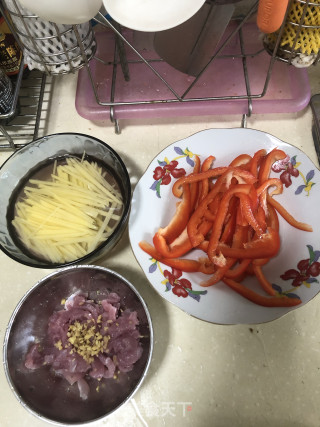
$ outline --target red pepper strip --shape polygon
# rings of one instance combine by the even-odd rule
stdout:
[[[210,278],[204,281],[199,284],[204,287],[208,287],[213,285],[220,281],[229,270],[238,260],[234,258],[228,258],[220,267],[218,263],[215,258],[215,263],[219,266],[214,274]],[[236,228],[233,236],[232,247],[236,248],[240,248],[245,240],[247,232],[247,227],[242,227],[240,226]],[[221,257],[221,254],[217,257]]]
[[[268,203],[267,205],[268,211],[268,215],[266,218],[266,222],[268,227],[270,227],[279,232],[279,219],[276,211],[274,207]]]
[[[208,249],[207,253],[210,260],[214,263],[214,257],[215,257],[220,238],[223,225],[229,206],[230,200],[233,196],[241,193],[241,192],[245,194],[249,194],[251,187],[249,184],[239,184],[226,191],[226,192],[222,198],[213,227],[209,242]]]
[[[259,183],[260,185],[264,183],[269,177],[273,163],[279,160],[281,160],[287,157],[287,154],[282,150],[277,149],[273,149],[272,151],[267,154],[264,158],[259,171],[258,177]]]
[[[258,177],[258,172],[260,164],[263,158],[266,156],[267,152],[265,149],[260,149],[262,150],[257,151],[254,155],[251,162],[250,161],[250,166],[249,170],[254,176]]]
[[[180,178],[173,184],[172,191],[175,196],[180,198],[182,195],[182,185],[187,183],[198,182],[204,180],[204,179],[215,178],[227,172],[233,172],[233,176],[239,177],[243,179],[247,183],[251,184],[255,183],[257,179],[251,173],[240,168],[234,167],[217,167],[201,173],[195,174],[190,174],[186,176]]]
[[[241,209],[238,209],[237,212],[236,224],[237,226],[241,226],[245,227],[248,226],[248,223],[243,214]]]
[[[197,249],[199,249],[205,252],[206,253],[207,253],[209,242],[208,240],[203,240],[197,247]]]
[[[231,207],[229,210],[230,212],[226,215],[228,216],[229,214],[229,218],[226,223],[223,230],[222,234],[220,238],[220,242],[228,244],[228,243],[232,241],[232,238],[234,234],[235,228],[237,221],[237,217],[238,199],[234,197],[234,198],[231,199],[230,203]]]
[[[263,296],[259,294],[239,283],[231,279],[225,278],[224,277],[223,282],[230,288],[238,293],[245,298],[256,304],[267,307],[289,307],[299,305],[302,301],[298,298],[291,298],[284,296]]]
[[[162,257],[167,258],[177,258],[182,256],[189,252],[193,247],[187,232],[187,227],[178,238],[174,240],[174,242],[170,245],[168,245],[164,237],[158,232],[153,236],[153,242],[155,249],[159,252]],[[199,227],[199,233],[206,235],[211,228],[213,224],[204,220]]]
[[[296,228],[305,231],[312,232],[313,230],[312,226],[308,224],[297,221],[280,203],[268,195],[267,196],[267,200],[270,205],[274,207],[279,214],[291,225]]]
[[[204,218],[209,221],[214,222],[221,199],[222,198],[222,194],[219,192],[214,198],[208,205],[208,210],[207,208],[204,212]]]
[[[181,271],[188,272],[200,272],[206,274],[213,274],[216,268],[211,264],[207,258],[201,258],[197,261],[198,260],[184,259],[176,259],[172,258],[172,259],[163,258],[156,250],[152,245],[145,241],[141,241],[139,244],[140,248],[154,259],[170,267],[175,268]]]
[[[279,233],[275,230],[271,228],[267,228],[267,232],[262,235],[259,239],[252,240],[246,243],[244,243],[243,248],[233,248],[223,244],[219,244],[217,249],[226,257],[241,259],[246,258],[251,259],[270,258],[275,256],[278,252],[280,248],[280,240]]]
[[[230,163],[230,165],[228,166],[239,167],[245,166],[249,165],[252,158],[250,155],[246,154],[242,154],[238,156]]]
[[[220,281],[222,280],[228,270],[236,263],[236,259],[230,258],[228,260],[227,258],[225,265],[218,268],[212,276],[208,279],[200,283],[200,286],[205,287],[209,287],[214,285]]]
[[[179,178],[173,185],[172,189],[173,195],[180,198],[182,195],[182,188],[183,184],[202,181],[204,179],[215,178],[219,176],[228,170],[228,167],[218,167],[209,170],[205,172],[201,172],[197,174],[192,173],[186,176]]]
[[[270,196],[272,196],[278,194],[282,194],[283,190],[283,184],[280,179],[276,178],[269,178],[256,189],[258,197],[262,195],[269,187],[275,187],[277,188],[270,193],[269,192]]]
[[[249,225],[253,228],[256,233],[258,237],[261,237],[264,232],[265,231],[261,228],[254,215],[251,208],[250,199],[248,195],[244,194],[239,194],[240,199],[241,209],[243,215],[247,221]]]
[[[209,191],[209,180],[207,179],[205,179],[201,181],[201,190],[199,196],[199,202],[201,202],[207,195]],[[209,157],[205,159],[203,163],[201,168],[201,172],[205,172],[209,170],[215,158],[214,156],[209,156]]]
[[[262,271],[260,266],[256,265],[253,265],[253,271],[258,280],[265,292],[272,296],[276,295],[276,291],[273,289],[271,284],[266,278]]]
[[[266,216],[264,209],[259,205],[257,211],[255,215],[255,217],[259,225],[265,233],[267,227]]]
[[[182,200],[178,205],[175,213],[169,224],[164,228],[159,228],[158,233],[165,239],[168,244],[172,243],[176,238],[180,235],[187,225],[189,219],[190,213],[190,189],[189,185],[183,185],[183,196]]]
[[[197,246],[204,240],[205,236],[204,234],[199,232],[199,226],[203,220],[203,218],[207,219],[210,218],[214,220],[216,216],[208,216],[208,205],[216,199],[220,191],[221,186],[223,183],[223,174],[217,181],[215,185],[208,194],[201,202],[197,208],[193,213],[190,218],[187,225],[188,234],[193,247]]]
[[[259,204],[259,198],[255,187],[253,186],[252,186],[250,191],[249,194],[252,211],[255,212],[257,211]]]
[[[269,204],[267,204],[268,214],[267,218],[265,218],[265,221],[266,227],[269,227],[279,232],[279,221],[278,216],[274,208]],[[261,266],[264,265],[269,262],[270,258],[264,258],[262,259],[256,259],[252,261],[253,265],[257,265]],[[261,212],[263,211],[263,215],[265,213],[264,212],[262,208],[261,207]]]
[[[271,187],[276,187],[276,189],[271,192],[270,195],[271,196],[278,194],[281,194],[283,191],[283,185],[280,179],[276,178],[269,178],[257,188],[257,192],[260,202],[260,204],[264,210],[267,216],[267,199],[268,189]]]
[[[232,279],[237,279],[243,275],[246,271],[248,267],[252,261],[252,259],[242,259],[238,265],[235,268],[231,269],[231,268],[225,273],[225,277]]]
[[[190,207],[191,207],[190,211],[193,211],[194,207],[195,208],[199,195],[199,183],[194,183],[190,184]],[[195,158],[195,165],[193,171],[194,174],[199,173],[201,168],[201,164],[199,156],[196,155]]]

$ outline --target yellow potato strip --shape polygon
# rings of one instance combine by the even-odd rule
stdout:
[[[66,158],[67,164],[58,165],[56,160],[53,164],[53,172],[50,180],[30,179],[24,189],[25,197],[15,205],[15,217],[12,223],[21,239],[28,248],[38,256],[42,256],[53,262],[66,262],[83,256],[91,251],[110,236],[121,217],[120,213],[123,207],[121,193],[107,181],[105,171],[94,162],[90,163],[86,160],[74,158]]]

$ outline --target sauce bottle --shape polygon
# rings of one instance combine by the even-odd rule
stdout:
[[[7,23],[3,15],[0,12],[0,66],[5,72],[8,76],[12,77],[18,74],[22,58],[22,51],[19,45],[14,36],[11,32]]]

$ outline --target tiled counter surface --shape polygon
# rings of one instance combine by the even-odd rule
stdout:
[[[308,304],[278,320],[263,325],[221,326],[205,323],[189,316],[161,298],[150,286],[132,253],[127,233],[110,256],[99,263],[119,272],[135,285],[149,306],[154,326],[154,352],[151,366],[145,381],[132,400],[105,421],[96,422],[96,426],[180,426],[206,427],[210,426],[299,427],[319,427],[320,420],[320,297],[316,297]],[[241,117],[204,117],[146,121],[121,121],[122,133],[116,136],[111,122],[93,123],[81,118],[77,113],[74,105],[77,75],[70,75],[55,79],[52,99],[45,131],[48,134],[58,132],[76,132],[87,133],[103,140],[116,149],[126,163],[134,186],[152,159],[167,145],[203,129],[240,127]],[[310,108],[296,114],[254,116],[248,119],[248,127],[267,132],[302,149],[318,165],[311,133],[312,114]],[[9,318],[19,300],[36,281],[47,274],[48,270],[34,270],[16,263],[0,252],[0,341],[2,342]],[[37,427],[49,425],[27,412],[18,402],[8,386],[3,368],[0,372],[0,427]],[[310,70],[310,79],[313,94],[320,91],[319,66]],[[1,163],[11,154],[2,152],[0,158]]]

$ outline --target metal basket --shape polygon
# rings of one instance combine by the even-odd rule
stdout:
[[[283,61],[298,67],[306,67],[317,64],[320,58],[320,0],[291,0],[288,6],[286,16],[282,26],[278,32],[264,36],[264,43],[266,50],[270,53],[275,52],[275,57],[279,60]]]
[[[24,52],[24,59],[30,70],[37,69],[51,75],[72,73],[81,68],[91,59],[95,52],[96,48],[96,43],[92,26],[89,21],[83,24],[71,25],[60,25],[40,19],[40,18],[21,6],[16,0],[1,0],[0,4],[0,8],[7,21],[13,33],[17,38]]]

